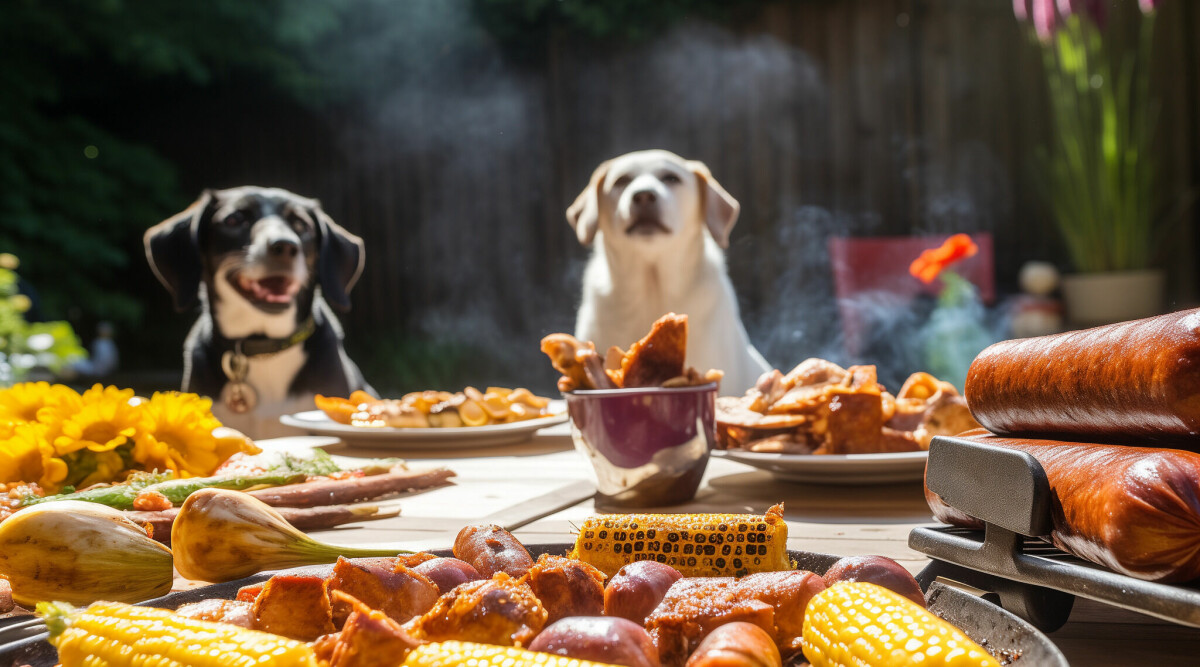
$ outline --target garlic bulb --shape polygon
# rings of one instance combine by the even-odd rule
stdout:
[[[338,556],[353,557],[394,556],[401,552],[395,549],[368,549],[331,545],[314,540],[292,526],[274,509],[252,496],[237,491],[209,488],[194,492],[182,506],[172,526],[172,546],[174,550],[176,570],[185,578],[213,582],[231,581],[262,571],[297,566],[335,562]]]
[[[65,500],[36,505],[20,510],[0,523],[0,577],[9,580],[15,601],[28,607],[39,601],[63,601],[80,605],[102,600],[134,603],[163,595],[170,591],[173,579],[171,550],[147,536],[145,530],[117,510],[94,503]]]

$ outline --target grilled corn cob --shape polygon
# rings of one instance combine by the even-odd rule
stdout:
[[[610,577],[625,565],[638,560],[654,560],[672,566],[687,576],[740,576],[753,572],[786,570],[792,568],[786,549],[787,527],[783,517],[783,505],[770,507],[764,516],[732,514],[699,514],[677,515],[643,514],[599,516],[588,519],[581,527],[570,557],[592,564]]]
[[[477,667],[605,667],[605,663],[597,663],[563,656],[531,651],[513,647],[505,647],[458,641],[445,641],[421,645],[408,654],[407,659],[402,663],[402,667],[448,667],[460,665],[469,665]]]
[[[917,664],[929,667],[997,667],[998,663],[987,652],[958,629],[900,595],[877,585],[865,582],[837,583],[809,601],[803,624],[803,651],[814,667],[842,667],[868,665],[875,667],[900,667]]]
[[[85,609],[76,609],[65,603],[38,603],[37,609],[49,628],[50,642],[57,650],[62,667],[172,667],[213,665],[244,667],[267,664],[277,667],[317,667],[318,663],[312,648],[306,644],[275,635],[219,623],[187,619],[168,610],[98,601]]]

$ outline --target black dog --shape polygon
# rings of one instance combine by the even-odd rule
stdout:
[[[362,272],[365,257],[363,241],[334,223],[317,202],[283,190],[247,186],[220,191],[206,190],[191,207],[147,230],[143,240],[151,268],[171,293],[180,312],[202,304],[202,314],[189,333],[184,348],[183,390],[213,396],[215,413],[225,424],[258,438],[288,433],[277,421],[281,414],[312,409],[314,393],[345,397],[356,389],[368,389],[361,373],[342,348],[342,330],[329,305],[344,311],[350,307],[348,293]]]

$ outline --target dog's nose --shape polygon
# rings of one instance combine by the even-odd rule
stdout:
[[[633,193],[632,198],[634,204],[641,206],[652,204],[657,201],[657,197],[653,190],[649,189],[644,189]]]
[[[268,251],[271,256],[288,259],[294,259],[299,251],[299,244],[290,239],[278,239],[271,242],[268,247]]]

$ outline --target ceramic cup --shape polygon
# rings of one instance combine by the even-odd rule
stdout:
[[[694,497],[715,442],[715,403],[717,384],[676,388],[640,388],[565,392],[575,447],[591,462],[595,472],[600,504],[649,507],[682,503]]]

